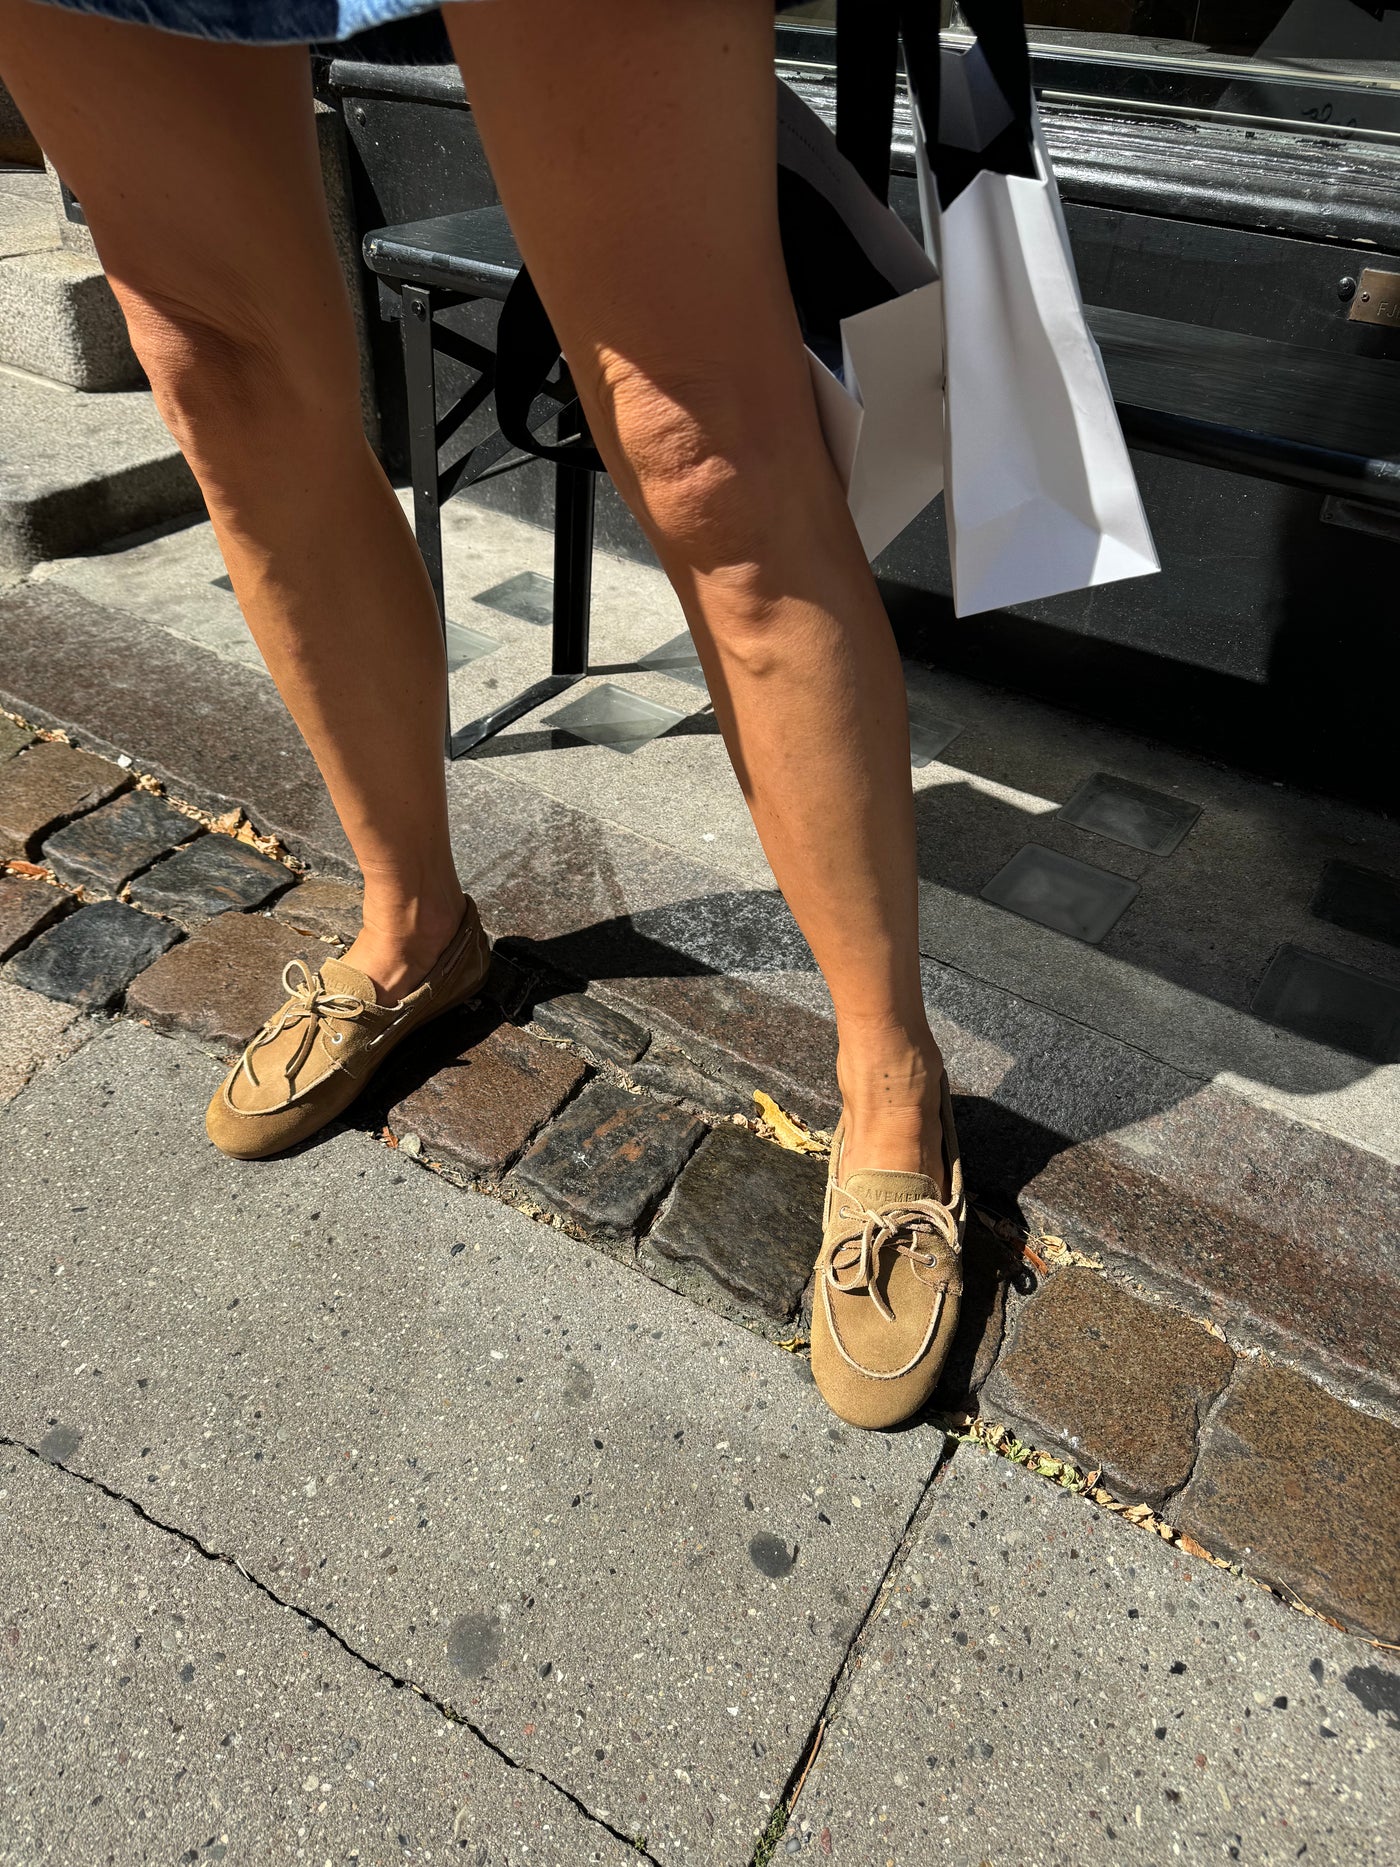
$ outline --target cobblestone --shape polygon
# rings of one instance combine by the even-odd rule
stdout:
[[[274,916],[299,933],[339,942],[347,946],[358,936],[362,925],[362,894],[357,888],[327,878],[310,877],[279,898],[272,909]]]
[[[825,1162],[781,1149],[737,1127],[715,1128],[685,1165],[668,1206],[650,1234],[649,1245],[668,1259],[699,1264],[731,1295],[779,1321],[795,1315],[819,1248]]]
[[[74,898],[40,879],[6,875],[0,877],[0,962],[5,960],[74,907]]]
[[[236,909],[245,910],[260,907],[292,884],[295,878],[291,870],[231,836],[209,836],[155,866],[131,885],[131,900],[159,912],[171,914],[187,924]]]
[[[182,935],[172,923],[143,914],[116,901],[106,900],[86,906],[51,926],[8,962],[6,973],[14,982],[46,996],[92,1010],[114,1009],[133,980]]]
[[[131,784],[128,774],[116,765],[60,742],[43,742],[0,765],[0,860],[19,858],[36,859],[46,835],[64,821],[101,805]]]
[[[187,940],[167,953],[131,984],[127,1009],[161,1030],[184,1030],[230,1054],[241,1049],[284,1000],[279,974],[290,959],[307,953],[307,941],[273,919],[227,913],[198,926]]]
[[[533,1022],[548,1035],[576,1043],[600,1059],[622,1066],[633,1064],[646,1049],[651,1037],[646,1028],[587,993],[572,992],[536,999],[531,1012]]]
[[[181,845],[203,834],[202,826],[162,798],[147,791],[133,790],[62,828],[44,840],[42,859],[64,882],[113,895],[142,870]]]
[[[31,743],[32,737],[28,730],[18,725],[8,717],[0,716],[0,763],[5,762]]]
[[[605,1234],[625,1235],[637,1232],[660,1202],[705,1131],[705,1123],[686,1112],[646,1096],[638,1097],[601,1080],[587,1087],[526,1153],[511,1177],[523,1190],[550,1210],[573,1217]]]
[[[407,1068],[420,1078],[418,1084],[392,1105],[387,1121],[396,1134],[416,1133],[428,1154],[471,1175],[502,1176],[534,1136],[584,1080],[588,1069],[580,1059],[500,1022],[491,1011],[444,1019],[414,1044],[412,1054],[394,1068],[396,1081]]]
[[[679,1050],[670,1046],[653,1046],[630,1072],[635,1081],[659,1095],[685,1101],[714,1114],[726,1115],[738,1113],[753,1115],[756,1109],[751,1097],[701,1069]]]

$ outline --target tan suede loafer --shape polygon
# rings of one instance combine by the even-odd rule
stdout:
[[[843,1127],[834,1136],[813,1308],[811,1358],[814,1381],[831,1409],[846,1422],[866,1429],[886,1429],[914,1415],[929,1400],[938,1381],[957,1324],[962,1287],[961,1253],[967,1206],[946,1074],[941,1087],[943,1141],[950,1193],[947,1203],[939,1200],[936,1182],[923,1174],[861,1169],[842,1181]]]
[[[291,995],[278,1014],[262,1027],[210,1102],[205,1119],[210,1140],[223,1152],[240,1159],[262,1158],[295,1146],[344,1112],[397,1045],[421,1025],[472,998],[481,988],[489,965],[490,945],[473,902],[467,897],[462,924],[422,985],[394,1005],[380,1005],[372,981],[344,961],[328,958],[317,972],[296,958],[284,970],[283,985]]]

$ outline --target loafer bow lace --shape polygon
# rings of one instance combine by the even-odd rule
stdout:
[[[934,1200],[901,1202],[876,1210],[843,1191],[839,1196],[843,1209],[835,1215],[840,1228],[830,1241],[830,1253],[823,1277],[823,1300],[833,1345],[850,1366],[871,1379],[892,1380],[906,1375],[924,1355],[939,1323],[945,1283],[928,1274],[938,1270],[939,1258],[934,1240],[952,1255],[960,1252],[959,1226],[951,1209]],[[906,1260],[915,1279],[936,1293],[925,1336],[905,1366],[890,1370],[873,1370],[856,1361],[845,1347],[831,1307],[831,1291],[849,1297],[865,1293],[887,1323],[895,1323],[895,1315],[880,1287],[885,1253]]]
[[[259,1086],[253,1063],[254,1054],[300,1024],[304,1025],[293,1053],[282,1067],[289,1093],[309,1056],[325,1020],[330,1017],[348,1021],[358,1020],[366,1010],[366,1001],[350,993],[327,991],[320,971],[312,971],[302,959],[294,958],[283,968],[282,983],[290,999],[276,1018],[266,1023],[244,1050],[239,1067],[251,1085]]]

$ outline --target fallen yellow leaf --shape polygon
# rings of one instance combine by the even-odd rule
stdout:
[[[798,1120],[784,1112],[776,1102],[764,1092],[755,1090],[752,1097],[759,1108],[761,1119],[773,1132],[773,1139],[782,1147],[790,1151],[819,1154],[825,1151]]]

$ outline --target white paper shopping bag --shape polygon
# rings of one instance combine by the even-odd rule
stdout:
[[[1100,353],[1088,329],[1060,202],[1030,90],[1028,63],[1020,91],[1017,58],[1000,59],[984,25],[967,49],[943,45],[936,78],[911,58],[919,180],[926,239],[941,274],[946,367],[945,500],[956,614],[964,616],[1156,571],[1158,562]],[[997,32],[1024,35],[1019,20],[1004,6],[985,9]]]
[[[871,193],[818,116],[786,85],[779,84],[779,163],[833,212],[852,245],[812,242],[818,266],[843,305],[851,292],[868,299],[832,321],[827,343],[809,342],[807,355],[824,436],[868,558],[876,557],[943,487],[943,334],[940,287],[935,263],[894,213]],[[851,280],[855,253],[862,259],[859,282]],[[810,295],[824,300],[826,281],[820,279]],[[801,314],[806,294],[795,288]]]

